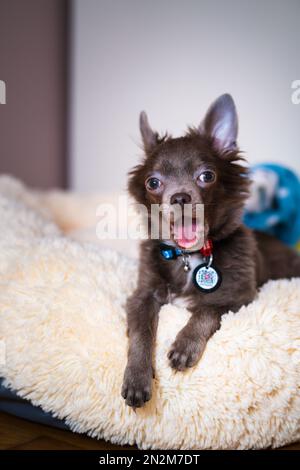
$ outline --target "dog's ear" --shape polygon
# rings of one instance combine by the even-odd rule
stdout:
[[[237,143],[236,143],[238,131],[238,119],[235,104],[230,94],[224,94],[214,101],[208,110],[204,119],[200,126],[200,132],[205,134],[212,138],[214,147],[220,152],[224,152],[237,149]]]
[[[147,115],[145,111],[141,111],[139,119],[140,130],[142,137],[145,151],[148,152],[150,151],[157,145],[159,137],[157,132],[153,131],[149,124]]]

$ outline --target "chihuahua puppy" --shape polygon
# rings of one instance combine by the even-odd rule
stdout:
[[[144,146],[145,160],[130,172],[129,191],[136,201],[147,206],[151,226],[151,204],[178,205],[183,208],[189,204],[194,209],[199,204],[204,205],[204,219],[200,225],[194,218],[180,221],[176,229],[172,220],[169,240],[149,239],[141,242],[138,285],[126,304],[129,342],[128,360],[124,375],[122,395],[128,405],[135,408],[143,406],[151,397],[151,388],[153,373],[152,357],[160,308],[164,304],[178,297],[183,298],[191,314],[189,321],[178,334],[168,354],[170,366],[177,372],[193,366],[199,361],[209,339],[220,326],[221,315],[231,310],[235,312],[254,299],[258,287],[270,279],[288,278],[300,276],[300,257],[291,249],[272,237],[251,231],[242,224],[242,216],[245,201],[248,195],[249,181],[246,167],[238,162],[243,160],[237,145],[238,120],[234,101],[227,93],[218,98],[210,107],[199,128],[189,128],[184,137],[174,138],[167,135],[160,137],[149,125],[146,114],[142,112],[140,116],[140,129]],[[200,241],[204,236],[204,247]]]

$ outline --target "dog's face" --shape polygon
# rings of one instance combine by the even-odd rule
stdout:
[[[144,145],[145,155],[145,161],[131,172],[129,182],[129,191],[139,203],[146,205],[150,213],[151,204],[163,204],[164,209],[163,214],[170,214],[166,208],[180,208],[184,210],[189,206],[188,216],[176,220],[171,216],[171,240],[184,249],[196,249],[203,239],[203,235],[207,237],[213,235],[215,239],[221,238],[232,232],[239,226],[244,203],[248,190],[247,169],[236,162],[241,159],[236,143],[237,135],[237,116],[234,103],[230,95],[223,95],[212,104],[199,128],[190,129],[185,136],[178,138],[172,138],[168,136],[161,137],[150,128],[147,117],[143,111],[140,116],[140,127]],[[196,217],[196,208],[199,204],[204,205],[204,220],[199,221]]]

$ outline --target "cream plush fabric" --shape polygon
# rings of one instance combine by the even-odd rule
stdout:
[[[32,402],[67,422],[75,432],[82,432],[120,444],[135,443],[142,448],[177,449],[239,449],[277,447],[300,439],[300,279],[270,282],[262,288],[254,302],[237,313],[224,315],[221,328],[211,339],[199,364],[185,373],[174,373],[168,365],[167,352],[178,331],[188,321],[188,311],[168,304],[161,309],[155,357],[156,374],[152,400],[143,408],[135,412],[126,406],[120,395],[127,345],[124,301],[136,284],[137,265],[135,260],[93,243],[76,241],[65,235],[51,219],[64,220],[64,229],[79,228],[84,214],[91,213],[84,223],[91,222],[96,198],[83,198],[61,193],[39,193],[28,190],[15,180],[3,176],[0,180],[0,334],[3,354],[0,375],[6,378],[5,384]]]

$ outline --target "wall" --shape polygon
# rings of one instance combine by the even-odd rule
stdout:
[[[180,134],[188,124],[197,124],[211,101],[224,92],[231,92],[236,100],[240,117],[240,144],[252,162],[271,160],[285,163],[300,171],[299,149],[300,145],[300,107],[291,103],[291,82],[300,78],[299,52],[300,36],[299,20],[300,14],[300,0],[225,0],[152,0],[74,0],[72,54],[71,153],[71,186],[79,190],[117,190],[126,185],[126,171],[137,162],[140,151],[138,145],[140,141],[137,124],[139,111],[145,108],[155,128]]]
[[[0,172],[10,173],[22,179],[28,184],[41,187],[65,186],[66,180],[66,78],[67,2],[63,0],[0,0],[0,79],[6,83],[6,104],[0,104]]]

